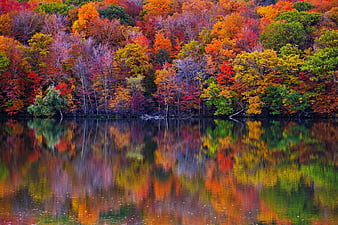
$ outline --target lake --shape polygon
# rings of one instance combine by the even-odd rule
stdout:
[[[337,153],[338,131],[337,121],[321,121],[303,120],[297,121],[275,120],[251,120],[239,121],[215,120],[181,120],[159,121],[125,120],[76,120],[62,121],[34,119],[35,120],[0,120],[0,224],[185,224],[189,225],[226,224],[338,224],[338,157]]]

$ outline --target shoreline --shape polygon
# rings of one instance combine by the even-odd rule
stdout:
[[[253,119],[256,120],[263,120],[267,119],[282,120],[286,119],[290,120],[309,119],[313,120],[320,119],[328,119],[333,120],[338,119],[338,115],[314,114],[305,116],[299,115],[288,115],[290,114],[285,115],[273,116],[269,115],[265,116],[262,115],[258,116],[242,115],[238,115],[234,117],[227,116],[221,115],[223,116],[205,115],[189,115],[185,114],[181,115],[170,115],[167,117],[163,115],[159,114],[148,114],[143,114],[136,115],[116,114],[65,114],[63,118],[64,120],[75,119],[111,119],[115,120],[124,119],[129,119],[152,120],[169,120],[176,119],[180,120],[189,119],[209,119],[232,120],[242,119],[249,120]],[[62,119],[58,116],[50,117],[35,117],[28,114],[18,114],[14,115],[0,114],[0,119],[32,119],[36,118],[37,119]]]

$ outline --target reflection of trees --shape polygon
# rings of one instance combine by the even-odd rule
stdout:
[[[280,121],[272,121],[268,125],[264,125],[263,132],[261,139],[267,143],[267,147],[271,150],[287,151],[294,146],[302,142],[308,144],[312,143],[316,143],[316,139],[312,138],[309,133],[311,131],[307,127],[293,123],[289,122],[285,128]]]
[[[76,224],[67,216],[58,217],[56,218],[52,216],[47,215],[45,216],[41,216],[36,222],[39,224],[58,224],[69,225]]]
[[[46,143],[49,148],[50,146],[50,148],[55,146],[55,144],[59,143],[61,137],[65,135],[67,130],[66,129],[66,128],[59,123],[58,123],[53,119],[33,119],[35,120],[28,121],[28,123],[27,124],[29,128],[34,129],[36,137],[42,136],[46,139]]]
[[[127,192],[134,194],[135,200],[140,199],[142,199],[146,194],[147,196],[149,185],[149,181],[150,165],[147,163],[143,163],[140,161],[135,161],[128,164],[128,167],[118,171],[116,175],[116,182],[119,187]]]
[[[298,165],[301,152],[299,149],[299,145],[317,146],[315,138],[310,136],[310,132],[308,128],[299,125],[295,123],[289,123],[284,127],[282,123],[278,122],[273,122],[266,127],[263,127],[261,122],[257,121],[247,121],[248,133],[243,137],[243,141],[247,146],[235,157],[236,163],[234,166],[234,171],[238,179],[243,183],[256,185],[261,184],[268,186],[275,186],[278,180],[284,188],[290,190],[297,188],[301,181],[302,173]]]
[[[224,150],[229,148],[232,144],[236,143],[236,140],[240,131],[240,130],[233,121],[227,121],[215,120],[216,127],[214,129],[210,128],[209,127],[206,131],[206,135],[201,138],[203,142],[203,146],[205,146],[209,155],[215,155],[216,152],[220,150]]]
[[[0,159],[0,181],[1,181],[6,178],[7,178],[7,177],[9,174],[8,168],[7,168],[5,164],[4,166],[4,164]]]
[[[261,197],[267,205],[271,208],[282,218],[288,218],[292,220],[292,224],[308,224],[310,219],[319,217],[319,212],[318,207],[315,206],[313,201],[309,201],[309,199],[312,199],[312,195],[309,191],[305,186],[299,186],[299,188],[290,192],[285,191],[279,184],[275,184],[277,186],[264,188],[261,193]]]
[[[257,186],[263,185],[262,197],[266,204],[278,214],[280,218],[289,218],[296,224],[301,222],[304,223],[319,217],[318,205],[314,200],[318,192],[318,188],[315,189],[315,194],[309,192],[312,185],[309,181],[313,182],[316,188],[318,181],[313,178],[314,164],[305,165],[300,167],[299,162],[306,163],[310,163],[316,160],[324,160],[325,152],[325,148],[316,135],[317,134],[311,132],[310,127],[306,127],[292,122],[284,124],[281,122],[273,122],[266,127],[259,122],[255,121],[248,121],[248,134],[242,139],[246,144],[246,148],[235,157],[234,171],[238,181],[244,184],[253,184]],[[323,191],[326,193],[332,193],[334,189],[332,187]],[[327,178],[328,170],[318,176]],[[331,183],[334,176],[332,176],[324,182]],[[327,157],[325,160],[331,160]],[[331,170],[336,173],[335,169]]]
[[[129,205],[122,205],[118,210],[114,210],[107,212],[101,213],[99,217],[105,221],[110,222],[114,224],[119,224],[125,221],[128,216],[132,213],[132,207]]]
[[[335,151],[332,150],[338,133],[332,124],[328,127],[327,123],[320,123],[301,125],[294,122],[274,121],[267,122],[257,121],[246,121],[246,129],[240,130],[236,130],[234,124],[230,121],[216,121],[216,127],[213,129],[207,129],[206,135],[202,137],[204,147],[209,155],[216,156],[219,169],[227,173],[234,173],[234,182],[247,186],[252,186],[266,190],[274,190],[269,195],[279,195],[274,197],[277,199],[282,197],[285,202],[291,197],[299,198],[303,201],[310,201],[306,204],[309,208],[309,212],[303,212],[307,214],[303,219],[309,221],[319,218],[319,211],[316,211],[319,206],[329,206],[325,212],[332,216],[335,214],[336,200],[329,201],[325,199],[325,195],[336,196],[336,190],[332,186],[328,188],[321,186],[319,181],[314,174],[326,181],[322,182],[328,184],[335,179],[333,175],[337,173],[336,169],[332,167],[331,176],[329,170],[325,170],[320,173],[318,172],[329,162],[336,163]],[[216,209],[227,204],[225,200],[232,199],[228,201],[235,205],[236,200],[232,198],[237,195],[234,191],[232,194],[226,184],[219,185],[220,182],[215,174],[211,180],[207,179],[206,184],[212,192],[212,199]],[[275,208],[271,207],[268,211],[265,203],[260,205],[263,214],[259,214],[258,218],[266,218],[268,212],[271,216],[272,208],[276,215],[270,218],[278,219],[283,223],[290,223],[287,218],[292,219],[293,213],[283,214]],[[281,210],[286,207],[292,207],[286,203],[279,205]],[[325,163],[317,167],[313,167],[318,160]],[[274,206],[276,202],[269,201],[268,207]],[[315,192],[310,195],[308,191],[315,187]],[[225,189],[228,197],[220,195]],[[236,192],[240,186],[234,185]],[[302,211],[301,207],[292,206]],[[320,130],[320,135],[315,132]],[[232,209],[228,205],[227,209]],[[301,167],[299,163],[303,164]]]
[[[337,123],[335,122],[329,123],[331,122],[319,122],[314,124],[313,125],[311,131],[313,133],[313,137],[315,137],[319,142],[321,147],[321,151],[319,152],[312,149],[313,150],[306,155],[310,158],[316,158],[315,156],[319,154],[323,161],[327,161],[328,158],[330,162],[331,160],[337,169],[338,165],[338,159],[337,154],[338,138],[337,140],[338,134]]]
[[[335,146],[337,133],[334,124],[320,123],[301,125],[294,122],[272,121],[247,121],[245,127],[230,121],[217,121],[210,126],[197,122],[170,121],[169,124],[134,121],[100,121],[96,120],[66,121],[61,124],[52,121],[44,122],[40,120],[25,124],[9,120],[0,127],[0,176],[0,209],[8,215],[17,216],[19,212],[25,211],[39,222],[88,224],[101,222],[114,223],[126,223],[132,220],[136,223],[158,224],[168,222],[179,224],[251,224],[259,222],[287,224],[292,220],[297,225],[295,212],[288,212],[289,207],[302,212],[301,217],[306,222],[317,221],[320,225],[324,212],[331,219],[337,212],[337,191]],[[48,212],[48,215],[40,216],[28,208],[32,204],[39,208],[39,212]],[[17,199],[23,199],[27,204],[21,204]],[[27,125],[35,131],[29,133]],[[55,147],[56,151],[49,151],[49,147]],[[0,214],[0,221],[4,214]]]
[[[338,184],[337,169],[332,165],[327,165],[320,163],[316,162],[316,163],[301,166],[301,169],[307,177],[308,177],[314,182],[315,188],[315,198],[319,203],[321,205],[335,210],[337,216],[338,206],[337,204],[338,200]]]
[[[211,195],[210,201],[214,209],[221,215],[223,215],[220,220],[220,224],[250,224],[254,223],[256,214],[255,209],[257,208],[258,200],[258,196],[256,191],[253,186],[248,186],[244,188],[238,185],[236,178],[231,174],[224,173],[222,170],[218,169],[219,164],[212,161],[208,162],[208,166],[207,173],[205,179],[205,186]]]
[[[199,124],[190,124],[180,123],[179,120],[176,128],[160,130],[154,138],[157,144],[157,148],[155,151],[155,160],[156,164],[161,165],[165,170],[176,169],[183,173],[188,173],[188,169],[190,169],[192,174],[198,169],[202,159],[200,152],[202,142],[201,141],[201,132]],[[178,164],[177,168],[176,167],[177,163]]]
[[[31,165],[33,151],[32,150],[32,143],[30,134],[28,133],[28,129],[20,122],[13,120],[9,120],[3,123],[0,122],[0,179],[0,198],[5,197],[11,197],[15,195],[15,191],[19,190],[23,185],[22,179],[26,176]]]

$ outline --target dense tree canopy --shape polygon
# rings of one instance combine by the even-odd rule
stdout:
[[[110,20],[115,19],[119,19],[122,25],[123,24],[131,24],[131,17],[126,13],[124,8],[120,6],[116,5],[110,5],[110,6],[103,10],[99,10],[99,11],[100,16],[110,19]]]
[[[229,115],[240,112],[244,115],[310,115],[314,113],[325,115],[337,115],[337,48],[337,5],[335,1],[293,1],[281,0],[274,2],[265,1],[205,0],[161,0],[137,1],[113,0],[93,1],[83,0],[51,1],[37,0],[23,1],[9,0],[1,3],[0,14],[0,112],[10,114],[25,113],[38,94],[45,96],[49,86],[60,87],[61,94],[67,101],[66,114],[96,113],[133,115],[146,113],[168,115]]]

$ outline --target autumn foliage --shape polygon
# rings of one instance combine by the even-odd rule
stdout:
[[[31,0],[27,1],[6,0],[0,2],[0,112],[8,114],[26,113],[38,93],[44,96],[51,85],[57,87],[67,102],[65,115],[88,114],[122,114],[127,115],[156,114],[169,116],[192,115],[208,116],[214,114],[227,116],[239,112],[243,115],[292,115],[318,115],[337,116],[337,27],[337,2],[331,0],[319,1],[315,0],[297,1],[279,0],[274,3],[270,1],[200,0],[168,0],[130,1],[122,0],[88,1]]]

